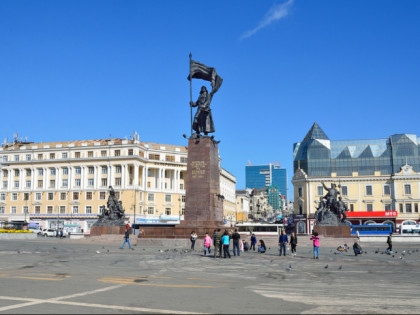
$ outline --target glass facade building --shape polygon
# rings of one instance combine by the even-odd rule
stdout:
[[[246,166],[246,188],[255,188],[260,189],[274,184],[279,191],[281,195],[285,196],[285,199],[288,200],[287,191],[287,170],[279,165],[267,164],[269,165],[264,165]]]
[[[420,159],[419,155],[420,149],[420,138],[413,134],[398,134],[382,139],[331,141],[319,126],[316,121],[302,141],[294,144],[293,152],[294,156],[294,173],[299,168],[303,170],[309,177],[315,177],[330,176],[334,173],[338,176],[351,176],[356,173],[360,176],[385,175],[391,175],[400,171],[401,167],[406,164],[412,165],[414,172],[420,172]]]

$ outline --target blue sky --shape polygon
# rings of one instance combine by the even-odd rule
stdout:
[[[213,99],[212,108],[223,166],[237,177],[237,189],[245,188],[245,165],[278,162],[288,169],[289,181],[292,176],[292,143],[301,141],[315,120],[332,140],[383,138],[396,133],[420,133],[419,115],[420,111],[420,1],[325,1],[290,0],[282,1],[104,1],[33,1],[2,0],[0,4],[0,101],[1,109],[0,138],[10,138],[16,132],[34,142],[77,140],[128,136],[137,130],[142,141],[187,145],[181,135],[190,131],[188,64],[191,51],[195,60],[216,68],[224,83]],[[193,80],[193,97],[195,101],[203,81]]]

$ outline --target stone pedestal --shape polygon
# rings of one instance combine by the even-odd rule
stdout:
[[[184,219],[179,226],[161,226],[157,227],[147,226],[141,228],[144,230],[143,238],[189,238],[191,232],[194,231],[201,237],[207,232],[211,235],[215,229],[220,228],[224,225],[223,216],[223,199],[218,196],[220,193],[220,180],[219,157],[218,146],[207,136],[203,136],[198,139],[191,137],[188,144],[188,158],[186,184],[186,203],[184,213]]]
[[[314,228],[314,232],[317,232],[320,236],[338,238],[348,238],[352,237],[351,234],[351,230],[350,226],[347,225],[329,226],[316,225]]]
[[[90,230],[90,235],[93,236],[99,236],[103,234],[124,234],[126,226],[125,225],[123,226],[92,226]]]

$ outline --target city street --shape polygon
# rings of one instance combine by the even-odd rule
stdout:
[[[2,241],[0,248],[0,312],[5,313],[210,313],[420,313],[420,307],[417,295],[420,276],[420,245],[399,244],[395,247],[395,257],[380,253],[386,248],[376,244],[362,245],[368,254],[355,257],[351,250],[342,255],[334,254],[336,246],[322,247],[320,260],[311,260],[311,247],[307,245],[298,248],[298,256],[279,257],[277,248],[271,248],[264,255],[252,252],[228,259],[216,259],[202,256],[202,251],[188,252],[184,249],[132,246],[136,250],[120,249],[118,244],[89,244],[66,239],[39,239],[32,241]]]

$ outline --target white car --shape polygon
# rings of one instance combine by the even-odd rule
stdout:
[[[43,235],[43,231],[41,229],[33,228],[28,228],[28,230],[33,232],[34,233],[38,235]]]
[[[53,229],[45,229],[42,231],[42,235],[45,237],[52,237],[56,236],[56,231]]]

